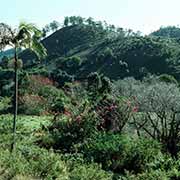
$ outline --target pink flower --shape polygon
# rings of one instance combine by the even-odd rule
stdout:
[[[109,108],[109,110],[113,110],[117,108],[117,106],[115,105],[111,105]]]
[[[133,106],[132,112],[138,112],[138,107],[136,105],[134,108]]]
[[[79,124],[81,120],[81,116],[79,116],[81,115],[77,116],[75,120],[76,120]]]
[[[66,116],[71,116],[71,113],[69,111],[65,110],[64,113]]]

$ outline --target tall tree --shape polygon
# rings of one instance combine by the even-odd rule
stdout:
[[[76,16],[71,16],[70,18],[69,16],[69,20],[71,24],[72,25],[76,25],[77,23],[77,21]]]
[[[36,53],[37,57],[40,58],[44,58],[46,55],[46,50],[42,44],[40,43],[40,39],[42,35],[42,33],[34,24],[22,22],[17,29],[13,29],[8,25],[4,23],[0,23],[0,49],[2,50],[6,48],[7,47],[12,47],[14,50],[14,109],[13,128],[13,140],[11,146],[11,151],[13,150],[15,146],[16,124],[17,115],[18,107],[18,49],[21,48],[29,49]]]
[[[45,25],[47,26],[43,27],[42,32],[42,37],[46,37],[47,35],[51,30],[50,26],[49,25]]]
[[[60,25],[59,22],[58,22],[54,20],[54,21],[49,24],[50,29],[54,32],[57,31]]]
[[[64,19],[64,25],[66,28],[69,24],[69,17],[66,16]]]

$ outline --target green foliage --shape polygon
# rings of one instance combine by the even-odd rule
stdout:
[[[162,81],[167,83],[171,83],[178,84],[178,81],[172,76],[167,74],[163,74],[158,77],[160,81]]]
[[[94,21],[93,18],[85,19],[76,15],[71,17],[65,17],[64,22],[64,27],[59,30],[55,33],[43,40],[43,43],[47,49],[48,53],[48,56],[45,61],[40,64],[45,64],[48,70],[57,69],[61,69],[71,75],[79,76],[77,78],[83,78],[92,72],[97,72],[113,79],[117,79],[129,76],[133,76],[139,79],[141,79],[149,73],[158,74],[168,74],[172,75],[179,80],[179,63],[178,59],[180,54],[179,49],[179,42],[175,39],[161,38],[154,36],[140,36],[138,32],[136,33],[131,30],[125,30],[122,28],[117,28],[112,25],[109,25],[105,22]],[[20,54],[20,57],[26,65],[31,66],[36,57],[30,52],[27,51]],[[179,28],[171,27],[168,28],[170,33],[172,28],[172,34],[176,34],[177,36]],[[82,59],[80,65],[75,61],[69,60],[74,57],[78,57]],[[60,59],[65,59],[69,59],[65,67]],[[46,28],[43,30],[48,32],[51,28]],[[57,24],[57,22],[53,22],[50,24]],[[161,28],[161,30],[165,29],[167,28]]]
[[[1,61],[0,65],[3,66],[1,67],[5,69],[8,68],[8,63],[10,59],[6,56],[3,56],[1,60]]]
[[[0,72],[0,95],[4,97],[6,96],[8,97],[12,96],[13,89],[13,85],[14,83],[12,82],[13,78],[13,71],[11,70],[5,69],[1,69]]]
[[[142,172],[148,168],[148,163],[150,163],[154,161],[158,156],[160,152],[160,148],[158,144],[157,143],[150,140],[144,139],[134,139],[124,136],[117,134],[98,134],[95,138],[91,139],[85,143],[82,147],[82,153],[84,153],[84,155],[89,161],[93,160],[96,162],[101,163],[103,168],[107,170],[111,170],[118,173],[124,173],[126,169],[127,170],[136,173]]]
[[[179,29],[174,27],[163,28],[149,36],[141,36],[139,32],[135,33],[131,30],[125,30],[91,18],[85,19],[79,16],[73,16],[64,18],[64,27],[60,29],[58,22],[54,21],[43,29],[44,37],[53,31],[57,31],[50,36],[42,40],[43,44],[47,49],[48,55],[43,61],[35,63],[37,57],[28,50],[18,53],[24,64],[23,69],[19,70],[19,112],[24,115],[17,118],[17,153],[10,154],[8,150],[11,141],[12,119],[11,115],[0,116],[0,179],[52,179],[73,180],[86,179],[119,180],[144,179],[175,180],[180,178],[179,144],[180,128],[179,114],[180,104],[180,96],[178,82],[180,78],[179,73],[180,44],[177,38]],[[8,52],[0,53],[0,57],[7,55],[1,63],[0,74],[0,113],[12,112],[9,104],[12,100],[13,83],[14,73],[7,67],[9,60]],[[34,43],[30,44],[32,49],[37,49],[37,55],[41,55],[43,49],[39,44],[42,33],[32,24],[21,23],[15,37],[13,43],[20,42],[25,48],[31,37]],[[2,33],[11,41],[10,30],[8,26],[0,23]],[[5,42],[0,39],[1,48],[4,48]],[[120,79],[131,75],[135,78]],[[44,114],[51,116],[33,116]],[[113,80],[120,80],[113,84]],[[12,59],[12,68],[14,63]],[[23,116],[27,114],[32,116]]]
[[[0,112],[3,113],[7,112],[7,111],[11,106],[10,102],[11,104],[11,98],[5,97],[0,97]]]
[[[60,87],[64,86],[66,82],[73,82],[74,80],[74,76],[70,75],[65,71],[59,70],[58,69],[56,70],[51,73],[51,77],[52,77],[54,81],[56,81]]]
[[[6,151],[1,151],[1,156],[0,154],[1,160],[1,168],[6,169],[7,174],[4,174],[4,179],[16,177],[14,176],[19,175],[23,175],[25,174],[30,175],[36,177],[40,177],[44,179],[53,179],[51,178],[59,179],[63,178],[63,180],[68,179],[68,175],[67,168],[63,162],[61,161],[60,157],[52,153],[50,153],[44,150],[38,149],[32,149],[32,146],[31,149],[25,148],[26,149],[21,149],[19,153],[14,154],[10,154],[10,152]],[[35,159],[37,160],[35,162],[34,158]]]
[[[13,179],[22,180],[26,179],[30,180],[37,179],[58,179],[62,180],[77,179],[88,179],[88,177],[94,177],[95,179],[99,178],[103,180],[107,180],[111,179],[111,174],[102,170],[100,166],[97,164],[92,163],[88,164],[82,159],[82,156],[73,155],[69,155],[54,153],[52,149],[48,151],[33,144],[36,139],[43,134],[42,127],[46,128],[50,121],[51,117],[41,117],[33,116],[35,117],[25,116],[19,116],[17,123],[17,130],[20,134],[17,143],[16,149],[16,153],[10,153],[8,150],[9,144],[11,141],[11,136],[10,136],[12,116],[8,115],[4,116],[0,116],[0,130],[1,134],[0,141],[1,148],[0,149],[0,179],[4,180],[9,179]]]
[[[166,27],[161,27],[159,30],[155,31],[149,35],[156,36],[166,38],[180,38],[180,28],[175,26],[168,26]]]
[[[110,180],[112,179],[111,174],[109,174],[106,172],[102,170],[95,164],[85,165],[87,166],[83,165],[78,165],[77,163],[77,168],[75,168],[75,169],[71,171],[70,179],[73,180],[87,180],[91,179],[96,180]]]
[[[82,143],[88,138],[92,136],[96,131],[96,122],[94,118],[95,118],[93,114],[81,114],[74,116],[72,114],[72,117],[66,117],[69,119],[65,121],[61,120],[63,119],[57,120],[56,119],[50,127],[48,127],[48,135],[43,138],[42,143],[44,146],[48,146],[46,145],[48,138],[51,143],[50,142],[50,147],[53,147],[54,149],[58,149],[64,152],[76,152],[76,147],[77,145]],[[43,142],[44,140],[45,138],[45,143]]]
[[[96,72],[92,72],[94,73],[90,73],[87,78],[88,83],[87,87],[87,91],[89,92],[90,99],[96,101],[98,97],[102,97],[109,94],[111,91],[111,82],[109,78],[102,76],[104,75],[100,75]]]
[[[167,175],[166,172],[159,170],[155,171],[147,172],[137,175],[137,176],[135,175],[131,175],[130,173],[126,173],[128,174],[124,177],[119,179],[122,180],[120,179],[125,180],[155,180],[153,179],[160,180],[170,180]]]

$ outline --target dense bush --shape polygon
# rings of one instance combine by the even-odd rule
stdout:
[[[0,112],[3,113],[7,113],[7,109],[8,111],[11,106],[11,98],[5,97],[0,97]]]
[[[87,160],[91,161],[92,160],[101,164],[103,168],[107,170],[111,170],[117,173],[125,173],[126,170],[136,173],[142,172],[148,169],[148,164],[151,163],[156,160],[161,156],[159,144],[153,141],[145,139],[135,139],[117,134],[107,134],[101,133],[96,136],[83,144],[81,148],[81,150]]]
[[[60,87],[64,86],[66,82],[73,82],[74,80],[74,76],[73,75],[69,75],[66,71],[63,71],[58,69],[56,70],[51,73],[51,78],[52,76],[53,80],[57,82],[59,86]]]
[[[86,114],[72,115],[67,112],[65,112],[65,114],[66,120],[63,121],[62,119],[56,120],[52,123],[52,125],[48,127],[48,134],[42,138],[42,145],[48,147],[46,146],[54,147],[52,148],[61,150],[65,152],[75,152],[76,150],[76,145],[83,143],[86,139],[92,136],[96,131],[96,120],[94,114]]]
[[[99,100],[99,101],[95,106],[95,110],[98,116],[99,122],[99,129],[107,131],[116,132],[122,132],[132,116],[132,115],[138,111],[138,107],[129,100],[128,98],[124,97],[120,97],[112,95],[105,98]]]
[[[91,179],[96,180],[110,180],[112,179],[112,175],[106,172],[101,169],[95,164],[86,165],[85,167],[85,165],[81,165],[77,164],[77,167],[71,171],[70,178],[70,180],[87,180]]]
[[[21,180],[29,179],[27,180],[39,179],[43,179],[48,180],[52,179],[67,180],[78,180],[80,179],[85,180],[91,178],[94,180],[111,180],[111,175],[101,169],[98,165],[94,164],[80,164],[75,162],[73,163],[67,161],[65,162],[63,161],[61,156],[52,152],[38,148],[32,147],[29,148],[25,147],[20,147],[19,151],[15,154],[11,154],[8,150],[0,150],[0,179],[3,180],[11,179],[16,180]]]

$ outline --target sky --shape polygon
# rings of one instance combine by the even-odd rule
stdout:
[[[86,18],[92,17],[96,20],[105,20],[108,24],[112,24],[116,25],[116,26],[143,32],[145,35],[157,29],[162,26],[174,25],[178,26],[180,23],[180,0],[0,0],[0,4],[1,8],[0,13],[0,21],[12,25],[10,26],[15,26],[21,21],[25,21],[33,23],[40,27],[42,27],[47,24],[54,20],[62,22],[64,17],[74,15],[78,16],[79,15]]]

